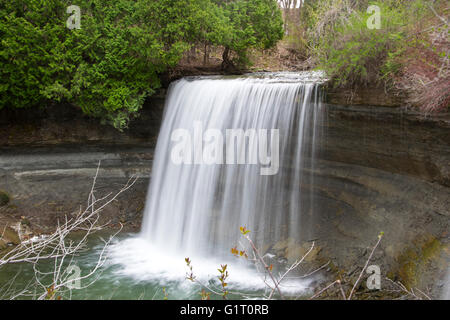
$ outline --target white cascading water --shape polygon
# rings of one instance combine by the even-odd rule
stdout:
[[[243,225],[251,231],[251,236],[259,247],[287,238],[298,239],[303,214],[312,214],[311,168],[314,163],[315,141],[319,132],[317,124],[320,116],[320,73],[305,73],[257,74],[241,77],[206,77],[181,79],[170,86],[166,103],[163,121],[157,143],[141,233],[137,241],[146,242],[165,256],[167,269],[177,259],[184,264],[184,257],[217,257],[218,261],[230,255],[230,249],[243,240],[239,229]],[[218,129],[226,137],[226,129],[254,130],[258,132],[267,132],[268,156],[275,160],[275,152],[279,152],[279,167],[273,175],[261,175],[261,169],[271,166],[260,162],[252,163],[247,157],[245,164],[209,164],[195,161],[195,148],[192,152],[192,164],[175,164],[171,155],[175,144],[172,134],[176,129],[185,129],[195,137],[194,126],[201,125],[203,135],[208,129]],[[137,258],[128,256],[127,270],[131,274],[145,254],[151,249],[142,249]],[[274,148],[271,132],[274,128],[279,130],[279,151]],[[228,145],[224,143],[224,160]],[[247,153],[251,152],[246,145],[242,145]],[[209,142],[200,140],[204,148]],[[150,273],[152,267],[148,267],[145,272]],[[175,257],[169,262],[167,256]]]

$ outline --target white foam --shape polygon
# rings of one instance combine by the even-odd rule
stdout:
[[[109,262],[120,267],[114,272],[121,277],[128,277],[138,282],[154,282],[162,286],[177,286],[187,291],[191,289],[191,282],[185,278],[189,270],[185,261],[186,256],[179,253],[168,252],[152,244],[145,239],[138,237],[133,237],[118,241],[109,247]],[[203,284],[208,284],[212,288],[219,289],[220,284],[217,279],[219,273],[218,269],[221,265],[226,264],[229,275],[227,282],[230,291],[249,292],[259,292],[269,289],[264,281],[264,276],[258,273],[251,263],[242,258],[233,257],[230,253],[230,259],[226,261],[212,258],[204,258],[196,256],[189,256],[193,269],[194,277]],[[304,293],[309,289],[309,285],[312,280],[287,279],[280,284],[283,294],[299,294]],[[267,284],[272,283],[266,274]]]

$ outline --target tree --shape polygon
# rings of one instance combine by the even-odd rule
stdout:
[[[223,53],[224,69],[232,65],[229,56],[230,51],[234,51],[238,57],[237,62],[242,65],[248,63],[247,52],[248,48],[268,49],[276,45],[277,42],[283,38],[283,22],[281,13],[276,0],[238,0],[229,2],[221,2],[224,9],[225,15],[229,20],[232,27],[232,32],[229,38],[225,38],[223,44],[225,48]]]
[[[79,108],[86,114],[99,118],[121,130],[127,127],[129,120],[138,115],[146,98],[154,93],[160,86],[159,75],[178,63],[186,51],[197,44],[224,46],[226,51],[234,50],[243,62],[249,47],[266,48],[273,46],[282,35],[281,15],[275,0],[259,0],[223,2],[212,0],[79,0],[77,4],[81,10],[81,29],[70,29],[65,26],[69,15],[66,10],[72,3],[67,0],[24,0],[12,1],[0,0],[0,108],[42,107],[49,103],[65,101]],[[228,62],[228,53],[224,58]]]

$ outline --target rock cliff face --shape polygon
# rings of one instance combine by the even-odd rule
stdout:
[[[69,106],[51,106],[45,109],[26,113],[0,110],[0,192],[8,195],[9,201],[0,207],[0,226],[14,224],[25,216],[30,222],[35,233],[48,231],[66,214],[77,212],[86,201],[99,161],[101,160],[99,176],[96,186],[99,195],[117,191],[134,175],[140,177],[131,190],[103,211],[103,222],[114,226],[120,222],[137,231],[139,227],[149,179],[153,153],[161,122],[164,104],[164,95],[153,98],[147,105],[140,118],[134,121],[126,132],[120,132],[109,126],[100,125],[97,120],[87,118],[78,111]]]
[[[450,115],[427,118],[401,108],[361,105],[348,106],[335,96],[324,104],[324,116],[321,126],[320,150],[314,168],[314,194],[317,206],[312,215],[305,214],[303,239],[288,239],[273,246],[277,253],[288,257],[303,250],[305,243],[315,240],[318,247],[314,254],[320,262],[332,261],[333,269],[347,277],[355,276],[355,266],[363,266],[381,230],[385,235],[371,263],[379,265],[383,275],[398,280],[412,287],[424,288],[434,282],[433,294],[437,295],[449,265],[450,175]],[[86,118],[70,109],[52,110],[38,114],[18,115],[0,111],[0,191],[9,200],[0,202],[0,225],[16,223],[25,217],[35,230],[47,230],[65,214],[75,212],[86,200],[98,162],[102,159],[100,175],[97,186],[99,195],[116,191],[134,174],[141,177],[132,189],[104,213],[104,219],[114,225],[121,222],[138,230],[144,206],[154,148],[163,114],[163,95],[147,102],[140,119],[134,122],[126,132],[121,133]],[[311,182],[305,182],[305,187],[309,187]]]
[[[312,220],[311,237],[317,240],[323,250],[324,259],[331,258],[341,269],[351,273],[353,266],[364,264],[380,232],[384,231],[384,237],[371,263],[379,265],[383,275],[400,280],[408,286],[426,287],[434,276],[443,279],[449,266],[450,176],[450,123],[448,115],[427,118],[400,108],[373,106],[353,106],[325,104],[321,149],[315,169],[314,185],[318,207]]]

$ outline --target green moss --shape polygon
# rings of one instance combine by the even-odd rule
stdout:
[[[418,285],[419,279],[420,276],[429,264],[438,257],[443,247],[442,243],[439,240],[432,236],[428,236],[416,241],[418,245],[412,248],[406,249],[398,258],[399,267],[398,274],[403,284],[409,289]]]
[[[0,207],[5,205],[9,203],[10,199],[10,198],[7,193],[3,192],[4,191],[0,191]]]
[[[438,240],[438,239],[434,238],[429,241],[422,247],[422,251],[424,259],[428,260],[433,259],[436,255],[440,253],[440,252],[443,247],[442,243]]]

